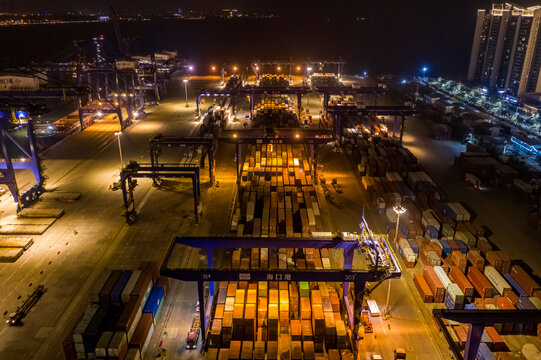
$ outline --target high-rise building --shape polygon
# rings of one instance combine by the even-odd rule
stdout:
[[[525,93],[541,92],[541,77],[539,76],[541,68],[541,5],[526,8],[512,3],[505,3],[501,4],[493,4],[491,10],[478,9],[478,11],[467,79],[488,88],[505,92],[514,96],[519,96]]]

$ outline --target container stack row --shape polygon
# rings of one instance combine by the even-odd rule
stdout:
[[[251,236],[274,237],[278,236],[297,237],[307,237],[316,232],[321,232],[323,228],[319,204],[310,173],[310,162],[301,146],[279,145],[252,146],[243,166],[242,181],[238,194],[236,206],[232,218],[230,229],[232,233],[238,236]]]
[[[259,81],[259,86],[262,87],[288,87],[289,85],[289,80],[286,76],[282,75],[264,74],[266,75],[261,76],[261,77]]]
[[[449,201],[445,192],[428,174],[420,169],[415,158],[401,161],[402,165],[395,165],[386,158],[408,159],[399,154],[405,150],[399,146],[393,147],[381,139],[357,137],[355,143],[361,156],[359,168],[362,178],[362,186],[371,197],[375,207],[388,221],[389,238],[399,253],[406,267],[414,268],[419,263],[418,270],[413,276],[413,283],[425,303],[439,303],[450,309],[541,309],[541,289],[536,281],[521,264],[514,263],[506,252],[498,249],[486,238],[484,228],[473,222],[473,217],[465,204]],[[498,356],[505,359],[506,353],[499,353],[508,350],[500,334],[527,334],[540,336],[539,326],[524,324],[496,324],[490,328],[486,328],[479,359],[495,358],[492,352],[498,352]],[[456,343],[464,344],[467,331],[461,324],[449,322],[449,329]],[[398,232],[395,232],[397,217],[393,207],[398,201],[406,211],[400,217]]]
[[[407,149],[400,146],[399,142],[388,138],[383,138],[373,137],[369,139],[380,139],[377,141],[371,141],[362,136],[357,136],[348,140],[354,146],[356,154],[359,160],[358,169],[361,176],[385,177],[386,172],[397,172],[403,175],[410,171],[415,171],[418,169],[417,160],[413,154]]]
[[[65,359],[112,359],[139,360],[143,358],[163,309],[163,301],[169,288],[169,279],[159,276],[159,269],[155,263],[147,263],[139,270],[106,270],[98,278],[90,292],[90,303],[84,311],[80,319],[63,343]]]
[[[296,108],[292,99],[286,95],[265,95],[258,104],[254,104],[253,121],[253,127],[266,126],[271,126],[275,128],[296,127],[298,123],[296,112]]]
[[[339,285],[319,282],[281,282],[274,281],[253,283],[240,281],[238,282],[220,282],[209,337],[207,358],[212,359],[323,359],[326,354],[340,360],[340,352],[343,359],[352,359],[346,320],[342,316],[342,290]]]

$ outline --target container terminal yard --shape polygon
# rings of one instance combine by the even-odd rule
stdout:
[[[538,324],[541,320],[541,287],[533,270],[538,266],[510,256],[509,244],[496,243],[490,230],[476,219],[473,204],[452,198],[403,141],[421,143],[423,135],[408,132],[418,121],[414,103],[401,101],[379,80],[344,73],[344,61],[248,61],[243,65],[223,65],[201,75],[171,54],[163,64],[145,60],[84,73],[79,87],[68,88],[61,75],[75,69],[57,66],[56,88],[36,91],[33,98],[70,95],[77,99],[77,111],[50,126],[66,128],[60,140],[43,150],[33,122],[15,117],[2,125],[2,182],[7,188],[1,198],[0,239],[2,300],[6,324],[0,328],[0,358],[67,359],[410,359],[534,359],[541,356]],[[12,94],[32,114],[24,90]],[[520,238],[507,240],[521,249]]]

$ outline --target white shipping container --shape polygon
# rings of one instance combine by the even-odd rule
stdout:
[[[125,286],[121,296],[122,302],[124,304],[128,302],[131,296],[133,289],[141,274],[141,270],[134,270],[128,281]]]
[[[21,90],[26,91],[39,90],[39,80],[37,77],[29,76],[5,75],[0,75],[0,91],[17,91]]]
[[[370,298],[367,302],[370,311],[370,315],[373,317],[376,317],[380,316],[380,311],[376,301],[371,299]]]
[[[402,238],[400,238],[398,242],[400,249],[401,247],[402,253],[403,253],[406,248],[411,248],[408,241],[406,239]]]
[[[456,207],[455,203],[447,203],[449,207],[456,215],[455,221],[463,221],[463,214],[458,207]]]
[[[154,285],[152,280],[151,280],[148,285],[144,295],[141,301],[141,306],[144,307],[152,289]]]
[[[454,207],[461,213],[462,221],[470,221],[470,214],[464,207],[461,203],[453,203]]]
[[[465,300],[464,294],[456,283],[452,283],[447,286],[446,290],[456,304],[459,305],[464,304],[464,300]]]
[[[143,310],[142,306],[139,306],[136,315],[132,324],[128,330],[127,335],[128,342],[129,341],[131,341],[133,335],[142,316],[142,310]]]
[[[313,232],[312,235],[313,238],[321,239],[332,240],[333,236],[332,232]]]
[[[76,343],[83,343],[83,334],[92,319],[99,308],[99,304],[89,304],[85,310],[81,319],[73,332],[73,341]]]
[[[408,262],[415,262],[416,258],[416,255],[410,247],[403,249],[403,255],[404,259]]]
[[[485,266],[484,271],[484,273],[487,278],[492,284],[497,291],[502,295],[507,291],[512,291],[511,287],[499,272],[492,266]]]
[[[441,266],[435,266],[434,269],[435,272],[438,277],[442,283],[445,289],[446,288],[452,283],[447,275]]]

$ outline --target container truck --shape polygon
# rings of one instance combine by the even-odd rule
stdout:
[[[197,346],[200,330],[199,319],[199,315],[198,315],[193,318],[191,329],[188,332],[186,340],[186,348],[190,350],[195,349]]]

